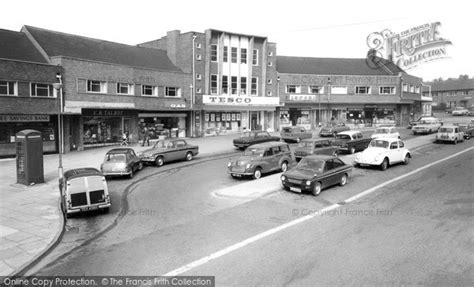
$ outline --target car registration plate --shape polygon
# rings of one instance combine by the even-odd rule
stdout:
[[[81,208],[81,211],[89,211],[98,209],[98,206],[91,206],[87,207]]]
[[[296,187],[290,187],[290,189],[291,191],[301,193],[301,189]]]
[[[242,177],[242,175],[240,174],[232,174],[232,176],[237,177]]]

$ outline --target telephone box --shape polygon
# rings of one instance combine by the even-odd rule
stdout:
[[[33,183],[44,183],[43,153],[43,145],[41,132],[34,130],[29,129],[20,131],[16,135],[15,141],[16,143],[16,160],[17,182],[22,184],[29,185]]]

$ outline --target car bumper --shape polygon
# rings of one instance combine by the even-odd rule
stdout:
[[[251,144],[245,144],[241,143],[243,144],[238,143],[234,143],[233,145],[238,148],[245,148],[249,146]]]
[[[120,176],[129,175],[131,174],[131,170],[129,171],[102,171],[102,174],[105,176]]]
[[[359,159],[355,159],[354,162],[354,163],[359,165],[362,166],[377,166],[381,164],[382,162],[381,160],[377,161],[378,160]]]
[[[334,134],[334,132],[320,132],[319,135],[322,136],[333,136]]]
[[[290,189],[290,191],[298,193],[305,192],[309,192],[311,191],[313,187],[313,183],[310,184],[312,185],[306,185],[302,183],[302,181],[299,182],[299,183],[288,181],[290,180],[284,180],[286,181],[282,181],[283,188],[284,187]]]
[[[107,203],[103,203],[86,206],[78,207],[71,207],[67,208],[66,213],[69,214],[75,214],[77,213],[90,211],[103,209],[108,208],[112,205],[111,204],[110,202],[105,202]]]
[[[142,162],[151,163],[155,162],[155,157],[145,157],[147,158],[142,158],[141,160]]]
[[[243,165],[242,167],[238,166],[231,166],[233,167],[228,167],[227,172],[232,175],[238,175],[242,176],[253,175],[253,168],[245,168]]]

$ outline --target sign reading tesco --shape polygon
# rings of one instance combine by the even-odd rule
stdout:
[[[279,105],[279,97],[259,97],[237,96],[225,96],[203,95],[203,103],[209,105],[273,105]]]

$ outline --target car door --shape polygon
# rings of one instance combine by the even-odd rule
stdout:
[[[281,150],[280,151],[280,146],[276,146],[271,148],[273,153],[273,158],[271,161],[271,169],[274,170],[279,170],[280,168],[280,159],[282,158],[283,154]]]
[[[179,159],[179,154],[177,150],[175,142],[171,141],[170,140],[167,144],[166,149],[166,156],[168,161],[173,161]]]
[[[334,148],[328,140],[325,140],[320,142],[321,146],[319,154],[332,155],[336,149],[337,148]]]
[[[260,132],[258,133],[257,134],[257,141],[258,143],[270,141],[269,140],[270,135],[266,132]]]
[[[329,186],[334,185],[337,180],[337,174],[335,171],[335,167],[333,159],[330,159],[326,160],[324,168],[324,175],[323,184],[321,184],[325,187]]]
[[[178,140],[176,141],[175,142],[176,156],[178,160],[180,160],[185,159],[186,145],[186,143],[182,140]]]
[[[139,158],[138,158],[133,150],[129,150],[128,152],[127,159],[128,157],[127,161],[130,162],[130,167],[133,169],[131,170],[136,170],[138,168]]]
[[[399,145],[397,141],[394,141],[390,143],[389,150],[389,159],[390,163],[394,163],[399,162],[402,160],[401,157],[401,151],[399,147]]]
[[[268,172],[273,170],[273,168],[276,164],[275,163],[275,158],[273,153],[273,149],[270,147],[266,149],[263,155],[262,161],[261,165],[264,173]]]
[[[354,137],[356,151],[364,150],[365,149],[364,145],[365,145],[364,141],[362,140],[363,136],[361,133],[357,133],[353,135],[353,139]]]

